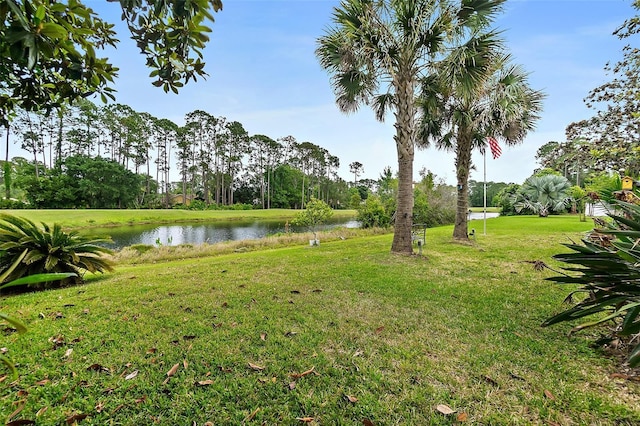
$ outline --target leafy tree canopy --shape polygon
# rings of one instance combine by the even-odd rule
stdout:
[[[614,76],[612,80],[592,90],[585,100],[586,104],[596,111],[596,115],[589,119],[570,124],[566,130],[568,140],[580,139],[590,142],[590,153],[593,159],[593,168],[597,171],[617,171],[621,169],[634,176],[640,173],[640,133],[637,123],[640,112],[640,49],[629,44],[623,50],[623,59],[612,65],[607,63],[605,70]],[[634,16],[626,21],[613,34],[621,39],[625,39],[638,34],[640,17]],[[636,0],[633,7],[640,10],[640,1]]]
[[[114,99],[110,86],[119,71],[105,58],[99,57],[95,51],[108,46],[116,46],[118,42],[113,24],[102,19],[90,8],[77,0],[60,1],[52,0],[0,0],[0,124],[7,126],[14,111],[19,108],[31,111],[41,109],[50,110],[64,103],[99,93],[104,102],[108,98]],[[154,85],[175,92],[190,80],[205,75],[202,54],[210,29],[204,25],[205,20],[214,20],[211,11],[222,10],[222,0],[200,0],[180,1],[158,0],[108,0],[119,1],[122,8],[122,19],[126,22],[132,37],[146,59]]]

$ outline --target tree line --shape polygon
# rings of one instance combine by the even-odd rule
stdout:
[[[336,208],[346,205],[349,185],[336,174],[341,160],[326,149],[308,141],[300,142],[290,135],[274,139],[265,135],[250,135],[241,123],[200,110],[186,114],[184,126],[180,126],[168,119],[155,117],[122,104],[99,106],[88,100],[81,100],[72,105],[59,108],[52,115],[40,111],[19,111],[10,128],[13,138],[30,156],[31,170],[24,170],[25,161],[11,163],[7,155],[5,162],[11,166],[21,188],[27,190],[29,200],[39,207],[49,207],[43,192],[62,190],[61,185],[70,180],[59,177],[76,178],[79,164],[85,168],[99,165],[113,177],[115,169],[106,167],[105,160],[121,167],[117,173],[124,181],[131,181],[128,191],[136,195],[118,203],[111,202],[108,207],[170,207],[174,196],[179,194],[183,203],[196,199],[207,205],[228,206],[239,203],[256,205],[262,208],[302,208],[312,196]],[[50,201],[58,207],[84,207],[81,197],[70,197],[62,203]],[[5,168],[5,190],[9,199],[11,187],[10,170]],[[124,179],[127,171],[141,177],[141,182]],[[172,175],[180,177],[179,181],[172,181]],[[134,189],[136,184],[141,186],[141,191]]]

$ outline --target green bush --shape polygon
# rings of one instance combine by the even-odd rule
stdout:
[[[3,213],[0,217],[0,274],[7,273],[4,280],[14,280],[27,276],[44,273],[75,273],[77,277],[63,279],[45,283],[46,286],[58,286],[74,282],[82,282],[82,276],[87,271],[94,273],[112,270],[112,264],[101,255],[112,253],[109,249],[97,244],[109,242],[110,240],[80,235],[76,232],[64,232],[59,224],[55,224],[52,228],[43,223],[41,228],[29,220]],[[41,284],[29,283],[29,286]]]
[[[391,222],[391,217],[386,213],[385,208],[380,198],[381,197],[371,195],[357,208],[357,215],[356,219],[360,222],[361,228],[384,227],[388,227]]]
[[[620,215],[611,214],[612,223],[602,223],[602,229],[595,229],[579,244],[565,244],[573,253],[555,255],[554,258],[569,265],[560,276],[548,278],[552,281],[573,286],[577,284],[579,288],[569,294],[565,301],[572,302],[576,295],[582,296],[574,306],[545,321],[543,326],[590,317],[589,320],[576,326],[572,332],[600,325],[608,325],[606,336],[596,343],[606,344],[616,339],[630,343],[629,364],[633,367],[640,365],[640,343],[633,337],[640,334],[640,247],[638,243],[640,236],[640,206],[617,202],[616,206],[621,213]]]

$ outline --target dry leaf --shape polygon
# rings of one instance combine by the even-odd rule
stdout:
[[[303,417],[301,418],[296,418],[296,420],[297,420],[304,423],[310,423],[314,421],[314,418],[312,417]]]
[[[44,379],[42,380],[41,380],[35,383],[37,385],[41,385],[41,386],[49,383],[51,381],[48,379]]]
[[[137,376],[139,371],[138,370],[134,370],[133,372],[125,376],[125,380],[130,380],[136,377]]]
[[[560,423],[549,420],[547,420],[544,422],[551,426],[561,426]]]
[[[198,386],[205,386],[214,384],[214,381],[210,379],[207,380],[199,381],[196,383]]]
[[[250,361],[248,364],[251,369],[257,371],[261,371],[265,369],[265,367],[251,363]]]
[[[74,414],[66,419],[66,423],[69,425],[71,425],[85,419],[85,418],[89,416],[86,414],[82,414],[76,413],[78,414]]]
[[[245,422],[250,421],[253,419],[260,410],[260,408],[258,407],[244,419]]]
[[[383,326],[381,326],[375,329],[375,334],[377,334],[381,333],[384,329],[385,327]]]
[[[105,405],[104,402],[100,402],[93,408],[97,411],[95,412],[101,413],[103,410]]]
[[[68,358],[73,352],[73,348],[70,348],[66,350],[64,356],[63,354],[63,358]]]
[[[494,386],[499,386],[497,382],[489,376],[486,375],[482,377],[486,382]]]
[[[146,354],[155,354],[157,352],[157,348],[154,347],[149,349],[146,352]]]
[[[436,408],[437,411],[444,415],[450,415],[456,412],[456,411],[452,409],[448,406],[444,404],[438,404]]]
[[[181,364],[177,363],[165,374],[169,377],[173,376],[177,371],[180,365]]]
[[[373,422],[367,418],[364,418],[362,422],[364,426],[375,426]]]
[[[556,399],[554,395],[548,390],[544,390],[544,393],[545,397],[551,400],[555,400]]]
[[[468,420],[468,416],[465,412],[458,414],[458,416],[456,418],[457,421],[462,422],[466,422]]]
[[[183,360],[183,366],[185,370],[189,368],[188,367],[189,364],[187,360]]]
[[[294,294],[300,294],[300,291],[298,290],[291,290],[291,293]]]
[[[111,371],[109,369],[99,364],[95,363],[86,368],[89,371],[103,372],[110,373]]]
[[[290,390],[294,390],[296,387],[296,383],[295,381],[290,383],[289,384],[289,388]]]
[[[362,355],[365,353],[361,350],[359,349],[354,352],[353,357],[357,357]]]
[[[25,405],[26,401],[27,400],[21,400],[17,402],[18,404],[18,408],[12,413],[8,416],[9,419],[14,417],[22,411]]]
[[[350,395],[346,395],[347,400],[352,403],[355,403],[359,400],[355,397]]]
[[[295,378],[295,379],[303,377],[314,372],[315,368],[316,367],[312,367],[312,368],[308,370],[301,373],[295,373],[291,374],[291,377]]]
[[[148,398],[145,396],[142,397],[135,400],[136,405],[137,404],[139,404],[145,401]]]
[[[261,333],[260,335],[260,339],[263,341],[266,341],[267,334],[265,333]]]
[[[41,416],[42,415],[47,411],[49,407],[48,406],[44,406],[37,411],[36,416],[37,417]]]
[[[32,420],[24,419],[19,419],[17,420],[16,420],[6,423],[5,426],[15,426],[28,425],[32,425],[36,424],[36,422]]]

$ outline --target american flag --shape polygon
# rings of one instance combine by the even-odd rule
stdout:
[[[501,148],[498,143],[498,142],[495,138],[491,137],[487,137],[487,141],[492,155],[493,159],[497,159],[501,154],[502,152]]]

